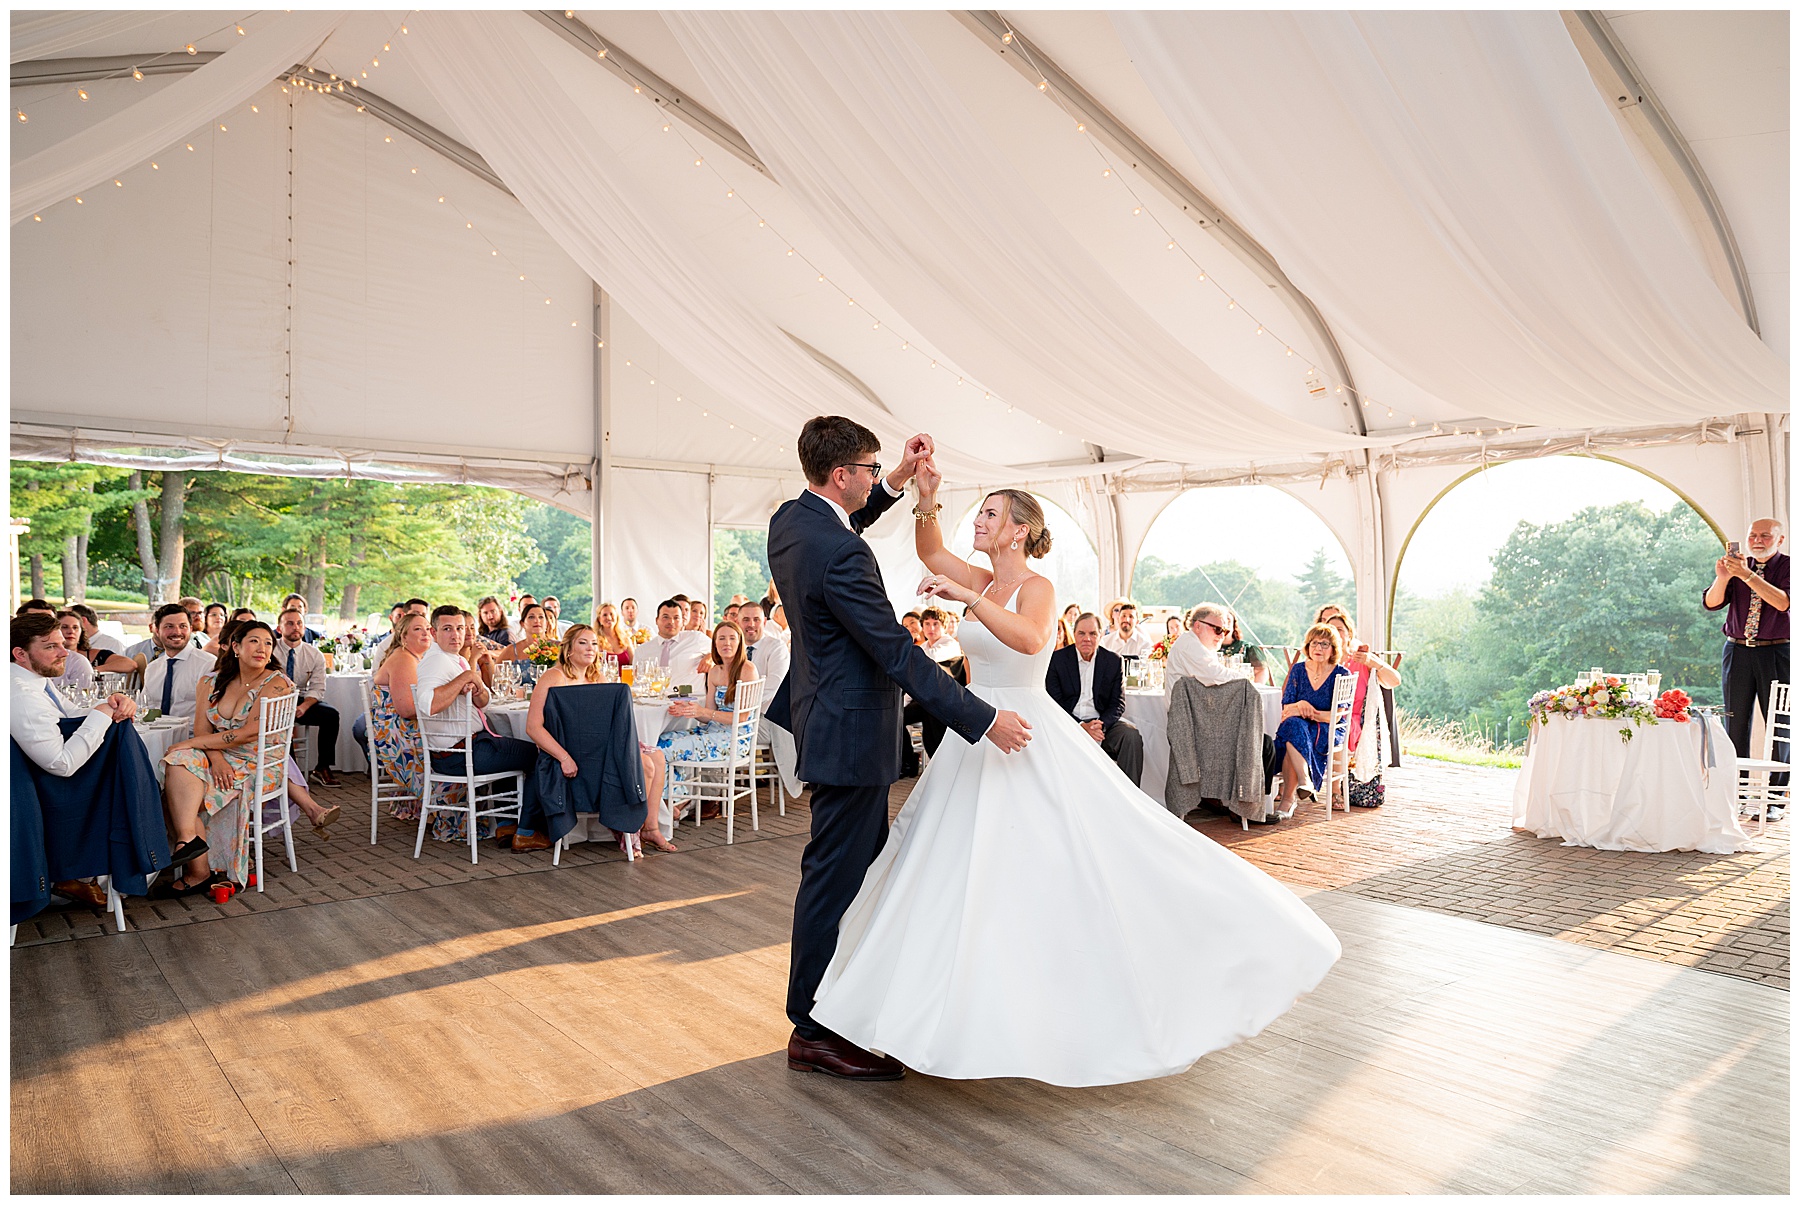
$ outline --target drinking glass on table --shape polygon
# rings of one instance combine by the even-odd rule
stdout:
[[[618,667],[619,680],[629,686],[633,684],[635,679],[634,668],[631,664],[627,663]]]
[[[1645,675],[1650,693],[1653,698],[1657,697],[1660,693],[1661,674],[1659,670],[1652,669]]]

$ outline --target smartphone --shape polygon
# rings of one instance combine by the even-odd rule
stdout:
[[[1733,540],[1728,542],[1727,548],[1729,555],[1736,556],[1740,555],[1740,542]]]

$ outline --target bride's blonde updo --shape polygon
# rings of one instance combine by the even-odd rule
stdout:
[[[1042,507],[1035,497],[1025,491],[1013,489],[1002,489],[991,492],[989,498],[1005,498],[1007,506],[1006,522],[1023,524],[1028,528],[1022,547],[1028,558],[1043,558],[1052,549],[1052,536],[1046,525]]]

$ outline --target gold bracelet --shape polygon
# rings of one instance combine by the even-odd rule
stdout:
[[[912,513],[917,522],[937,522],[937,512],[941,511],[943,504],[934,504],[929,511],[915,505]]]

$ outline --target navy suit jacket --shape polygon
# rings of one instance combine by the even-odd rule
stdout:
[[[902,689],[971,744],[984,738],[997,710],[960,686],[916,646],[892,613],[873,550],[839,520],[829,503],[809,490],[783,505],[771,520],[768,544],[769,565],[788,618],[792,641],[792,663],[769,717],[795,735],[799,777],[807,782],[843,786],[886,786],[900,778],[902,729]],[[866,505],[850,517],[858,534],[897,501],[878,482]]]
[[[1104,727],[1110,727],[1121,719],[1124,713],[1123,658],[1102,646],[1095,651],[1093,683],[1093,698],[1095,707]],[[1080,697],[1079,654],[1074,645],[1053,652],[1047,671],[1046,689],[1056,703],[1072,715]]]

